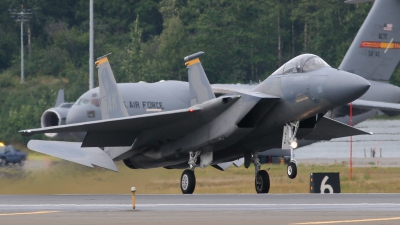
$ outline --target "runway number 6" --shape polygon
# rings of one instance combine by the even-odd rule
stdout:
[[[326,183],[329,178],[328,176],[325,176],[322,181],[321,184],[320,188],[321,194],[324,194],[326,189],[328,189],[330,194],[334,193],[333,190],[332,186],[328,184],[326,184]]]

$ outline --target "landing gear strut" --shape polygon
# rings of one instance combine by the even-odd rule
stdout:
[[[287,174],[290,179],[294,179],[297,175],[297,163],[295,159],[294,158],[293,152],[294,148],[297,148],[297,144],[296,135],[299,125],[299,121],[294,121],[296,122],[291,122],[287,124],[286,125],[286,130],[287,128],[289,134],[290,152],[290,162],[287,167]]]
[[[189,169],[184,170],[181,177],[180,187],[183,194],[192,194],[194,191],[196,184],[196,180],[194,172],[194,168],[196,167],[196,163],[197,159],[200,154],[200,151],[195,151],[197,152],[190,152],[189,155],[189,159],[188,163],[189,165]]]
[[[261,165],[260,161],[258,157],[258,153],[254,153],[252,159],[253,162],[255,166],[255,188],[257,193],[259,194],[264,193],[268,193],[270,188],[270,181],[268,173],[264,170],[260,170],[261,166]]]

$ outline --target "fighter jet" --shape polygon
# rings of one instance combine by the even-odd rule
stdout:
[[[203,51],[184,58],[188,70],[189,82],[171,81],[151,84],[117,85],[107,57],[100,57],[97,62],[99,81],[99,96],[102,120],[43,128],[20,130],[21,134],[27,136],[40,133],[67,133],[80,132],[86,134],[82,143],[72,142],[30,140],[27,148],[88,166],[95,165],[117,171],[114,161],[122,160],[131,169],[164,167],[170,169],[184,169],[181,178],[181,189],[183,194],[190,194],[194,192],[196,181],[193,169],[232,161],[244,157],[244,164],[247,169],[253,162],[255,166],[255,188],[258,193],[268,193],[270,186],[269,176],[266,170],[261,170],[257,152],[270,148],[276,148],[288,144],[294,148],[297,139],[308,132],[297,133],[298,128],[305,126],[311,127],[321,119],[321,115],[331,109],[351,102],[363,95],[369,89],[370,83],[358,75],[332,68],[318,56],[310,54],[304,54],[296,57],[286,63],[265,80],[250,91],[230,93],[216,98],[212,90],[199,59]],[[336,124],[336,129],[327,128],[320,136],[340,135],[345,130],[345,135],[369,134],[330,119],[330,122]],[[296,160],[292,156],[287,175],[291,178],[295,178],[297,174]],[[127,105],[120,93],[131,93],[132,101]],[[129,116],[128,110],[135,110],[139,112],[150,111],[153,113]],[[147,101],[134,102],[140,96],[146,96]],[[179,95],[186,92],[186,96]]]

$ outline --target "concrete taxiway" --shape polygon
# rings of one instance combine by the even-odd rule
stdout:
[[[242,224],[252,222],[262,222],[266,224],[339,224],[344,223],[367,224],[400,224],[400,194],[286,194],[240,195],[137,195],[136,210],[132,210],[131,195],[0,195],[0,224],[28,223],[33,224],[170,224]]]

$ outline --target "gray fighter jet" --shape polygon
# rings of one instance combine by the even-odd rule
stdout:
[[[255,166],[255,186],[257,193],[268,193],[270,186],[269,176],[266,170],[260,170],[258,152],[268,149],[282,147],[288,145],[293,149],[296,144],[296,140],[312,132],[317,122],[325,120],[328,125],[325,130],[321,125],[318,138],[368,134],[362,131],[321,116],[328,110],[351,102],[363,95],[370,88],[370,83],[358,75],[332,68],[318,56],[310,54],[300,55],[287,62],[263,82],[250,91],[230,93],[216,98],[212,90],[199,59],[203,52],[184,57],[188,70],[189,82],[172,81],[149,84],[117,84],[114,77],[107,57],[99,58],[97,62],[99,81],[98,93],[85,104],[91,104],[93,99],[99,100],[102,120],[19,131],[23,135],[28,136],[40,133],[79,133],[86,134],[82,143],[73,142],[30,140],[27,148],[87,166],[95,165],[117,171],[114,161],[123,160],[124,164],[133,169],[162,167],[170,169],[184,169],[181,178],[181,189],[183,194],[190,194],[194,192],[196,181],[193,168],[229,162],[244,157],[244,164],[247,169],[253,162]],[[293,179],[297,174],[296,162],[292,155],[291,161],[286,174]],[[81,103],[81,99],[70,110]],[[122,93],[128,97],[123,98]]]

